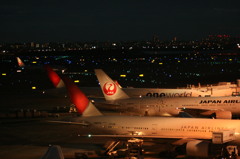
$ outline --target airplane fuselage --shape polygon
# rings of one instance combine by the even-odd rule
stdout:
[[[240,115],[240,97],[194,97],[184,98],[178,97],[180,98],[132,98],[121,100],[114,101],[108,102],[116,106],[109,106],[109,109],[118,111],[134,115],[147,115],[154,116],[152,115],[167,116],[174,116],[178,115],[182,108],[194,109],[213,110],[217,110],[228,111],[232,112],[233,115]]]
[[[89,134],[96,135],[124,135],[128,136],[134,135],[131,137],[164,138],[176,138],[182,139],[180,138],[201,139],[212,139],[212,132],[219,132],[223,131],[228,130],[234,131],[235,141],[240,140],[240,120],[211,119],[207,119],[185,118],[158,117],[150,117],[128,116],[96,116],[94,117],[84,117],[76,118],[73,122],[80,122],[84,121],[88,126],[85,128],[89,129]]]

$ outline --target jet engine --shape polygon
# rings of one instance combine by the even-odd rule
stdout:
[[[189,141],[186,145],[186,152],[187,156],[198,157],[209,157],[209,147],[210,143],[205,141],[197,140],[192,140],[194,141]]]
[[[212,114],[213,119],[214,118],[219,119],[232,119],[232,113],[229,111],[218,111]]]

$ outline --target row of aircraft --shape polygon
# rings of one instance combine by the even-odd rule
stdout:
[[[212,85],[202,86],[201,87],[200,82],[198,86],[191,85],[190,87],[184,88],[171,89],[159,88],[132,88],[134,87],[121,88],[128,96],[136,98],[143,97],[154,97],[158,98],[165,97],[205,97],[212,96],[210,97],[227,96],[232,96],[233,92],[239,92],[240,86],[240,80],[237,81],[238,84],[233,84],[229,82],[220,82],[216,85]],[[103,97],[103,94],[100,88],[101,87],[81,87],[81,90],[89,97],[95,98],[98,97]],[[54,86],[58,88],[59,88],[57,92],[55,89],[49,89],[44,91],[44,93],[48,93],[52,95],[58,95],[63,96],[65,92],[65,90],[60,88],[64,87],[64,86],[60,84],[59,86]],[[44,68],[40,65],[34,66],[25,65],[23,61],[18,57],[17,56],[18,65],[20,69],[26,70],[30,69],[31,70],[37,67],[39,68],[37,69],[42,69]],[[62,71],[66,69],[66,68],[61,67],[57,66],[50,66],[55,70]],[[119,84],[115,81],[114,80],[115,84]]]
[[[199,91],[188,89],[161,89],[167,92],[157,95],[153,97],[162,97],[169,93],[176,94],[175,96],[171,95],[166,97],[176,97],[174,98],[148,98],[143,96],[150,92],[148,88],[139,89],[125,88],[121,88],[119,84],[114,81],[100,69],[96,69],[95,72],[99,81],[102,92],[106,100],[97,98],[93,104],[88,98],[95,89],[83,88],[79,87],[70,79],[65,77],[61,78],[58,75],[50,66],[46,65],[45,67],[51,80],[56,88],[66,88],[71,102],[75,105],[77,110],[82,115],[79,117],[73,117],[59,121],[51,121],[49,122],[59,123],[79,125],[88,130],[88,134],[80,134],[84,136],[93,137],[106,137],[110,139],[114,148],[120,141],[126,141],[129,139],[141,139],[145,140],[150,139],[154,140],[163,139],[172,139],[171,145],[174,147],[185,147],[186,155],[194,157],[208,157],[212,155],[210,149],[220,151],[230,145],[238,146],[240,143],[240,121],[232,118],[234,116],[238,116],[240,113],[239,105],[240,101],[239,97],[233,97],[228,89],[218,89],[218,95],[215,97],[204,97],[209,96],[209,92],[202,89]],[[104,109],[120,112],[124,115],[105,115],[99,110]],[[165,116],[178,116],[182,112],[187,113],[189,118],[177,117],[162,117]],[[193,117],[205,116],[217,119],[194,118]],[[225,154],[229,157],[232,154]],[[158,91],[162,92],[160,88]]]
[[[115,111],[124,114],[130,115],[153,116],[177,116],[182,115],[198,117],[208,117],[220,119],[231,119],[240,116],[240,107],[238,106],[240,103],[240,96],[202,97],[196,97],[188,96],[190,97],[160,98],[138,97],[133,97],[128,95],[119,85],[119,84],[112,80],[103,70],[99,69],[95,69],[95,73],[97,77],[100,84],[101,89],[105,99],[99,98],[95,98],[95,102],[97,107],[102,110]],[[49,65],[44,65],[49,77],[56,88],[60,88],[64,87],[64,83],[56,72],[53,71]],[[85,87],[85,91],[83,90],[84,93],[88,91]],[[135,94],[140,93],[136,91]],[[169,89],[173,91],[175,89]],[[92,92],[88,92],[89,95]]]
[[[240,101],[240,97],[225,96],[221,97],[203,97],[169,98],[133,98],[126,94],[123,89],[100,69],[96,69],[95,72],[97,76],[103,93],[105,97],[105,102],[101,101],[100,106],[96,107],[97,102],[93,103],[91,101],[79,87],[70,79],[66,77],[60,78],[57,73],[52,70],[50,66],[46,66],[49,77],[56,87],[66,87],[71,102],[75,105],[78,112],[82,116],[68,118],[63,120],[50,121],[50,122],[68,124],[78,125],[88,130],[88,134],[78,134],[88,137],[100,137],[109,138],[112,142],[113,148],[121,141],[125,141],[129,139],[140,139],[145,140],[149,139],[154,140],[163,139],[172,139],[171,145],[174,147],[180,147],[185,146],[186,155],[194,157],[209,157],[212,155],[210,149],[212,150],[221,151],[229,146],[238,146],[240,143],[240,121],[235,119],[230,119],[235,115],[240,115],[240,110],[239,105]],[[170,117],[161,117],[164,116],[177,116],[180,112],[184,112],[188,110],[200,112],[200,115],[206,116],[210,116],[217,119],[196,118]],[[108,108],[111,110],[120,111],[123,115],[105,115],[101,112],[101,108]],[[230,156],[233,154],[223,154]]]

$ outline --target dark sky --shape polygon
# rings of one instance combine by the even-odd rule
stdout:
[[[1,0],[0,11],[0,17],[1,21],[0,28],[0,42],[26,42],[35,41],[42,42],[57,41],[61,42],[66,41],[91,41],[96,40],[100,41],[111,40],[122,41],[133,40],[150,40],[154,34],[159,36],[159,40],[164,40],[171,39],[176,36],[180,40],[197,40],[212,34],[227,34],[233,36],[239,36],[240,28],[240,0],[163,0],[81,0],[17,0]]]

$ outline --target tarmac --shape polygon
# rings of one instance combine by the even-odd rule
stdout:
[[[1,125],[0,138],[0,159],[39,159],[44,155],[50,145],[59,145],[62,149],[65,159],[73,159],[77,153],[85,153],[90,158],[109,158],[103,155],[105,150],[104,146],[109,139],[105,138],[95,138],[79,137],[78,133],[83,133],[79,127],[80,126],[73,125],[59,124],[46,122],[49,118],[40,119],[31,119],[2,119],[0,125]],[[150,142],[144,142],[145,152],[146,154],[144,158],[159,158],[157,154],[166,147],[166,142],[158,143],[158,144]]]

